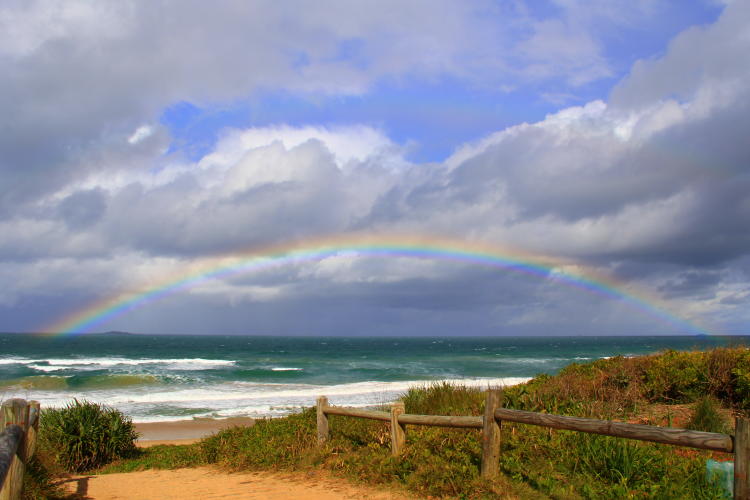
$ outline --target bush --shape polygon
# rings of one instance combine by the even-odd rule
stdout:
[[[706,393],[710,385],[708,379],[711,375],[706,372],[705,353],[681,352],[669,350],[658,356],[652,357],[651,362],[645,373],[645,382],[648,396],[650,400],[671,403],[685,403],[693,401],[702,394]]]
[[[735,396],[741,408],[746,409],[750,409],[750,352],[745,351],[738,358],[735,365],[731,370],[733,381]]]
[[[53,458],[56,463],[69,472],[77,472],[89,470],[107,464],[113,460],[131,455],[135,450],[135,441],[137,434],[130,419],[117,410],[90,402],[75,400],[64,408],[44,410],[41,414],[39,437],[40,447]]]
[[[723,433],[727,433],[727,425],[719,411],[719,406],[716,400],[709,396],[705,396],[697,401],[692,415],[686,426],[687,428],[699,431]]]

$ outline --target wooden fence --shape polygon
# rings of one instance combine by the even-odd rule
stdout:
[[[39,422],[40,404],[35,401],[26,401],[22,399],[12,399],[3,402],[0,418],[0,500],[17,500],[21,498],[23,487],[23,479],[26,463],[33,455],[36,449]]]
[[[482,429],[481,477],[492,478],[498,474],[501,443],[501,423],[505,421],[645,441],[734,454],[734,499],[750,500],[750,478],[748,467],[750,460],[750,419],[736,418],[734,436],[724,434],[602,420],[555,415],[501,408],[502,394],[500,390],[487,390],[484,416],[449,416],[404,414],[404,404],[399,402],[392,405],[390,412],[331,406],[324,395],[317,399],[317,434],[319,446],[329,439],[328,415],[339,415],[390,422],[392,451],[394,456],[400,455],[404,450],[407,425],[421,425],[460,428],[471,428]]]

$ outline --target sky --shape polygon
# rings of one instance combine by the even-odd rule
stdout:
[[[7,0],[0,9],[0,332],[62,331],[64,320],[159,288],[224,262],[263,254],[263,249],[304,250],[314,241],[340,243],[327,255],[219,275],[164,294],[93,324],[79,325],[79,331],[119,330],[148,333],[291,335],[585,335],[750,334],[750,1],[661,0],[327,1],[67,1]],[[454,259],[361,254],[341,243],[364,237],[376,241],[450,241],[454,250],[482,247],[523,262],[545,262],[546,271],[531,274]],[[580,280],[610,291],[593,294]]]

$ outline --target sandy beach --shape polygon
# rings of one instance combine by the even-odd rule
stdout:
[[[139,436],[137,443],[141,448],[161,444],[190,444],[215,433],[223,429],[238,426],[251,426],[255,423],[251,417],[235,417],[224,419],[202,419],[141,423],[134,424]]]
[[[310,473],[247,472],[230,474],[211,467],[201,467],[172,470],[149,470],[137,472],[87,476],[76,476],[63,480],[62,485],[73,498],[84,500],[122,500],[126,499],[153,500],[231,499],[238,500],[289,500],[303,498],[310,500],[352,500],[356,499],[389,500],[409,500],[409,496],[383,489],[350,484],[346,481],[318,472]]]

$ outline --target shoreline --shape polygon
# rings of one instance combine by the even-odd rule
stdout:
[[[256,421],[251,417],[232,417],[224,419],[200,418],[189,420],[184,420],[134,423],[135,430],[139,435],[136,443],[140,446],[152,446],[158,444],[190,444],[225,429],[238,426],[252,426]]]

